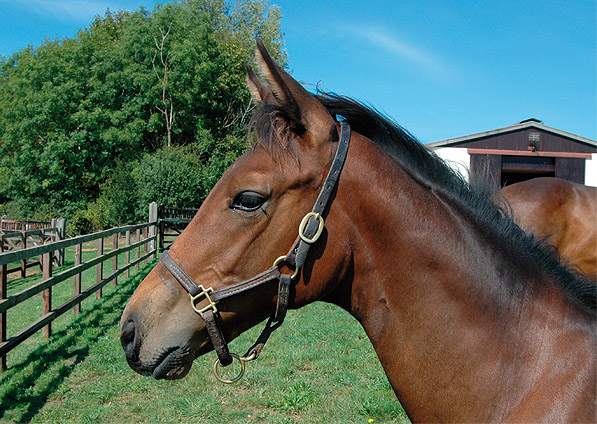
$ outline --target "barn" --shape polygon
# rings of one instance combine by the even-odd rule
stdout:
[[[441,157],[449,161],[463,172],[466,168],[473,176],[488,172],[497,184],[503,186],[537,177],[556,177],[582,184],[597,186],[597,141],[589,139],[547,126],[541,120],[531,118],[507,127],[470,135],[434,142],[426,145],[432,149]]]

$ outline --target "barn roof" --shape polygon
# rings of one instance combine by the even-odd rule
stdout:
[[[464,142],[469,142],[478,139],[484,138],[501,134],[523,130],[530,128],[534,128],[548,132],[571,139],[572,140],[587,144],[594,147],[597,147],[597,141],[570,133],[544,125],[539,119],[531,118],[507,127],[469,135],[465,136],[428,143],[427,146],[431,148],[446,147]]]

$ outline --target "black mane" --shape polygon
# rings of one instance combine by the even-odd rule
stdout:
[[[475,181],[469,184],[466,179],[399,125],[373,108],[346,97],[333,94],[320,94],[315,96],[333,116],[339,115],[348,121],[352,130],[370,139],[395,160],[399,166],[421,185],[435,191],[476,225],[486,238],[499,246],[520,269],[525,269],[532,263],[549,272],[553,278],[559,282],[564,292],[572,302],[594,313],[596,309],[597,285],[584,280],[575,270],[562,265],[556,249],[527,234],[512,220],[510,211],[494,202],[495,186],[488,181]],[[260,107],[254,117],[252,127],[259,137],[260,141],[271,149],[276,143],[272,140],[282,141],[281,146],[288,146],[289,135],[282,110],[274,106],[268,105]]]

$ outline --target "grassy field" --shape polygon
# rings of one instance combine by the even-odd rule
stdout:
[[[389,385],[370,343],[356,321],[345,312],[331,305],[317,303],[297,311],[290,311],[285,324],[272,335],[259,360],[248,364],[245,378],[233,386],[219,384],[211,374],[211,366],[215,358],[213,353],[197,359],[190,373],[185,379],[177,381],[158,381],[136,374],[128,366],[119,343],[119,318],[128,298],[150,268],[151,264],[126,280],[122,276],[116,289],[110,283],[105,287],[103,300],[87,299],[78,318],[69,312],[54,322],[54,335],[49,339],[43,339],[39,333],[8,354],[9,369],[0,373],[0,423],[24,422],[41,423],[329,423],[398,423],[409,422]],[[244,352],[261,331],[261,324],[231,343],[231,350]],[[37,311],[28,311],[24,306],[19,313],[37,315]],[[85,278],[92,282],[96,275],[90,272]],[[34,301],[28,308],[37,308]]]

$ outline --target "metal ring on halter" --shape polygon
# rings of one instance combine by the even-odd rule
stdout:
[[[279,256],[274,262],[273,267],[277,266],[279,263],[285,260],[286,260],[287,256]],[[292,273],[291,279],[294,280],[294,278],[298,275],[300,267],[296,267],[293,274]]]
[[[250,356],[246,357],[242,357],[237,354],[231,353],[230,354],[232,357],[238,359],[241,366],[241,369],[239,373],[235,378],[228,380],[223,377],[219,374],[219,368],[221,365],[219,358],[215,360],[213,367],[213,372],[217,380],[223,383],[228,384],[232,384],[240,380],[243,376],[245,372],[245,363],[249,361],[254,360],[257,354],[254,351]]]

